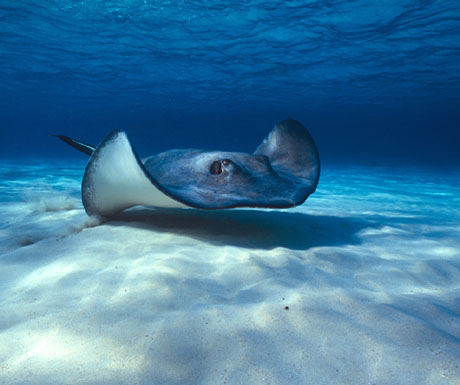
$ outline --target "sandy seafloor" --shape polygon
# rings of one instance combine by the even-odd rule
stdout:
[[[0,384],[150,384],[460,384],[460,172],[446,172],[363,167],[324,167],[318,190],[303,206],[288,210],[243,210],[215,211],[135,209],[104,225],[86,216],[78,194],[85,163],[3,163],[0,170]]]

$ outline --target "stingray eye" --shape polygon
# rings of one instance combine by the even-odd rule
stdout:
[[[221,162],[219,161],[215,161],[211,164],[210,169],[210,173],[214,175],[217,175],[222,173],[222,169]]]
[[[223,158],[222,163],[224,166],[227,166],[232,162],[228,159],[224,159]]]

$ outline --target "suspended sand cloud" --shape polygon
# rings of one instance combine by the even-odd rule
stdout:
[[[98,226],[84,226],[88,218],[79,199],[80,165],[56,172],[49,162],[47,187],[37,192],[36,201],[60,196],[60,202],[73,201],[76,208],[48,211],[23,201],[24,191],[31,191],[41,171],[11,165],[10,174],[21,174],[22,183],[5,195],[1,207],[0,304],[0,382],[10,384],[124,384],[168,384],[315,383],[456,384],[460,379],[460,328],[459,309],[460,243],[458,174],[421,174],[373,168],[325,169],[317,192],[303,205],[287,211],[240,209],[218,212],[190,210],[133,208]],[[34,228],[41,238],[24,246],[17,240]],[[62,189],[60,177],[70,183],[71,189]],[[15,178],[1,178],[11,187]],[[443,195],[430,195],[431,190]]]

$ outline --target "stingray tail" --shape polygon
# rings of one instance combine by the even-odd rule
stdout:
[[[95,147],[80,141],[71,138],[63,135],[51,135],[60,139],[71,146],[84,153],[91,156],[93,153],[95,149]]]

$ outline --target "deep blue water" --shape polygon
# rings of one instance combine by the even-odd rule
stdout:
[[[252,151],[276,122],[286,117],[294,117],[307,126],[316,140],[324,162],[388,164],[460,165],[460,4],[459,0],[429,1],[402,0],[368,1],[165,1],[135,0],[101,1],[79,0],[0,0],[0,125],[1,157],[67,157],[80,155],[48,136],[53,133],[63,133],[96,145],[110,131],[117,128],[128,132],[141,156],[173,148],[194,147]]]

